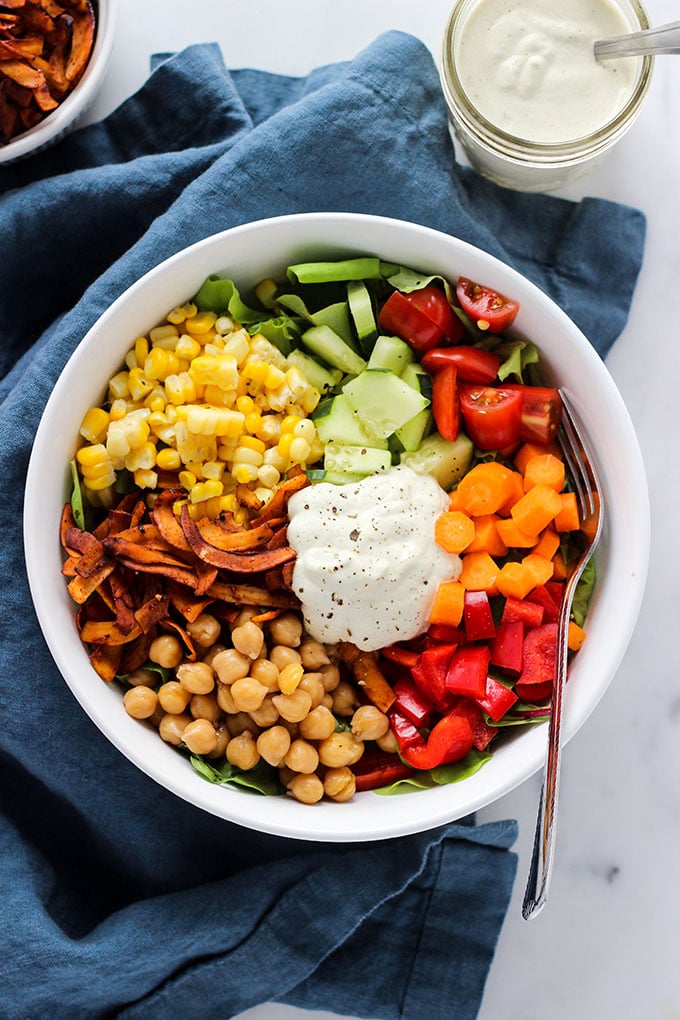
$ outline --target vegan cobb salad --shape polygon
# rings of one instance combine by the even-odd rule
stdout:
[[[371,257],[290,266],[281,281],[262,280],[247,304],[233,281],[210,275],[191,301],[173,309],[149,334],[135,339],[102,404],[86,412],[72,468],[73,490],[60,522],[65,574],[80,636],[101,679],[121,685],[123,708],[184,754],[204,779],[273,794],[288,793],[303,803],[350,800],[357,790],[389,793],[462,780],[483,766],[508,729],[547,718],[554,676],[558,612],[566,580],[592,522],[580,520],[569,475],[555,439],[561,416],[560,394],[542,381],[539,350],[533,342],[508,332],[518,312],[517,303],[474,281],[429,276]],[[591,563],[580,581],[570,623],[569,649],[578,652],[595,575]]]

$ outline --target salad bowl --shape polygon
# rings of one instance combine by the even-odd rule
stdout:
[[[649,510],[643,460],[627,409],[604,363],[574,323],[535,285],[498,259],[456,238],[412,223],[359,214],[313,213],[272,218],[244,225],[207,238],[177,253],[138,280],[104,312],[70,357],[47,404],[36,436],[26,482],[24,526],[27,570],[37,617],[56,664],[74,696],[73,712],[84,710],[107,739],[151,779],[204,811],[250,828],[293,838],[322,841],[365,841],[393,837],[437,827],[487,806],[525,781],[543,766],[548,726],[525,726],[501,743],[481,770],[457,783],[389,797],[365,790],[346,803],[303,804],[285,796],[258,796],[233,787],[207,783],[174,748],[160,741],[157,733],[121,710],[121,690],[96,676],[76,627],[74,607],[64,583],[57,523],[71,490],[69,469],[84,412],[100,403],[108,380],[118,371],[134,338],[145,334],[174,307],[192,297],[210,274],[232,278],[244,295],[266,277],[280,278],[286,266],[316,260],[334,260],[365,254],[453,280],[460,276],[479,281],[519,302],[520,310],[513,329],[538,345],[545,380],[568,390],[597,457],[607,512],[597,554],[597,582],[587,618],[587,640],[573,662],[565,696],[563,730],[565,743],[586,722],[615,676],[635,626],[643,594],[649,554]]]

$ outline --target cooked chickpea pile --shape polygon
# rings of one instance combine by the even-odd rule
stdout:
[[[174,671],[174,677],[157,688],[158,673],[143,668],[125,678],[130,685],[122,700],[130,717],[151,721],[164,741],[176,746],[183,744],[191,753],[218,760],[224,758],[239,770],[253,769],[262,759],[276,769],[285,791],[303,803],[313,804],[326,797],[339,802],[350,800],[355,792],[355,778],[350,767],[361,759],[367,741],[375,742],[382,750],[396,751],[387,716],[372,704],[360,704],[356,687],[341,677],[341,670],[333,658],[333,649],[305,635],[299,614],[288,611],[262,625],[253,619],[259,610],[246,607],[231,626],[224,626],[207,612],[187,627],[201,657],[187,662],[181,642],[171,633],[157,637],[150,648],[150,661]],[[347,722],[350,728],[337,731],[337,717]]]
[[[127,469],[140,489],[154,490],[158,486],[159,472],[176,474],[176,485],[187,490],[191,516],[217,517],[221,512],[238,512],[237,487],[245,483],[266,504],[282,475],[293,465],[309,466],[320,459],[324,450],[309,415],[319,402],[320,392],[309,384],[297,366],[289,364],[279,349],[260,334],[251,335],[228,317],[200,311],[191,303],[172,309],[165,322],[137,339],[125,358],[125,368],[110,379],[105,405],[88,409],[79,431],[86,443],[77,451],[76,460],[90,504],[110,507],[118,472]]]

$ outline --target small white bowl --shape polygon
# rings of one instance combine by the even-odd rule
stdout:
[[[54,110],[32,128],[17,136],[7,144],[0,147],[0,165],[7,164],[36,153],[50,145],[75,128],[94,100],[100,88],[109,63],[114,43],[118,0],[93,0],[96,21],[94,46],[87,66],[78,84]]]
[[[546,739],[546,726],[524,728],[496,750],[492,759],[476,775],[457,784],[390,798],[366,791],[344,805],[326,801],[310,807],[286,797],[264,797],[210,784],[198,776],[186,759],[160,740],[156,732],[126,715],[118,686],[104,683],[93,671],[75,626],[74,609],[61,574],[62,557],[57,532],[61,510],[69,494],[68,467],[85,410],[101,401],[109,378],[118,370],[132,341],[155,325],[170,309],[192,296],[209,273],[222,273],[234,279],[244,292],[263,277],[279,276],[288,264],[366,253],[455,280],[459,274],[475,279],[519,300],[521,308],[515,327],[538,343],[548,376],[571,391],[599,457],[606,509],[605,531],[598,552],[599,576],[588,619],[588,637],[573,665],[565,699],[564,738],[569,739],[588,718],[614,677],[632,634],[642,599],[649,556],[649,507],[644,465],[633,426],[613,380],[589,342],[565,314],[531,282],[490,255],[448,235],[407,222],[355,214],[315,213],[262,220],[204,239],[151,270],[109,307],[80,343],[62,373],[47,404],[34,442],[25,491],[25,553],[29,580],[38,618],[52,655],[78,702],[108,739],[141,770],[180,797],[213,814],[254,829],[285,836],[324,841],[367,841],[430,829],[484,807],[519,785],[542,766]]]

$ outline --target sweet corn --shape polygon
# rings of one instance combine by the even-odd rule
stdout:
[[[181,359],[185,359],[189,362],[201,354],[201,345],[195,338],[187,334],[182,334],[179,339],[175,348],[175,354]]]
[[[263,461],[263,453],[241,445],[236,448],[233,458],[234,465],[239,464],[246,464],[255,466],[256,468],[262,465]]]
[[[167,376],[164,383],[164,391],[168,401],[175,405],[194,402],[196,399],[196,389],[193,378],[188,371],[178,373],[174,373]]]
[[[189,494],[190,501],[195,504],[221,495],[223,491],[222,481],[214,479],[196,482],[191,488]]]
[[[93,444],[101,443],[105,439],[110,417],[108,413],[102,408],[92,408],[87,411],[80,428],[80,434],[89,442]]]
[[[156,466],[156,448],[153,442],[147,441],[139,448],[131,451],[125,459],[125,468],[133,473],[139,470],[149,470]]]
[[[247,484],[256,480],[257,478],[257,467],[253,465],[245,463],[235,463],[232,469],[232,477],[240,484]]]
[[[151,380],[166,380],[168,376],[178,373],[180,367],[179,360],[173,351],[167,350],[159,346],[154,346],[145,359],[143,367],[145,376]]]
[[[181,459],[177,450],[170,447],[166,447],[158,451],[156,457],[156,465],[160,470],[169,471],[177,471],[181,466]]]
[[[132,367],[128,374],[128,386],[132,399],[136,401],[141,401],[150,393],[153,388],[153,384],[147,379],[142,368],[138,367]]]
[[[166,323],[165,325],[161,325],[150,330],[149,335],[152,346],[170,350],[174,350],[179,334],[175,324]]]
[[[307,440],[303,438],[294,436],[290,444],[289,455],[292,463],[297,463],[302,464],[306,462],[311,451],[311,447]]]
[[[140,488],[156,489],[158,482],[158,476],[156,471],[144,469],[138,469],[133,475],[135,484]]]
[[[178,326],[188,318],[190,318],[197,314],[197,306],[192,302],[188,302],[183,305],[176,307],[167,314],[167,321]]]

